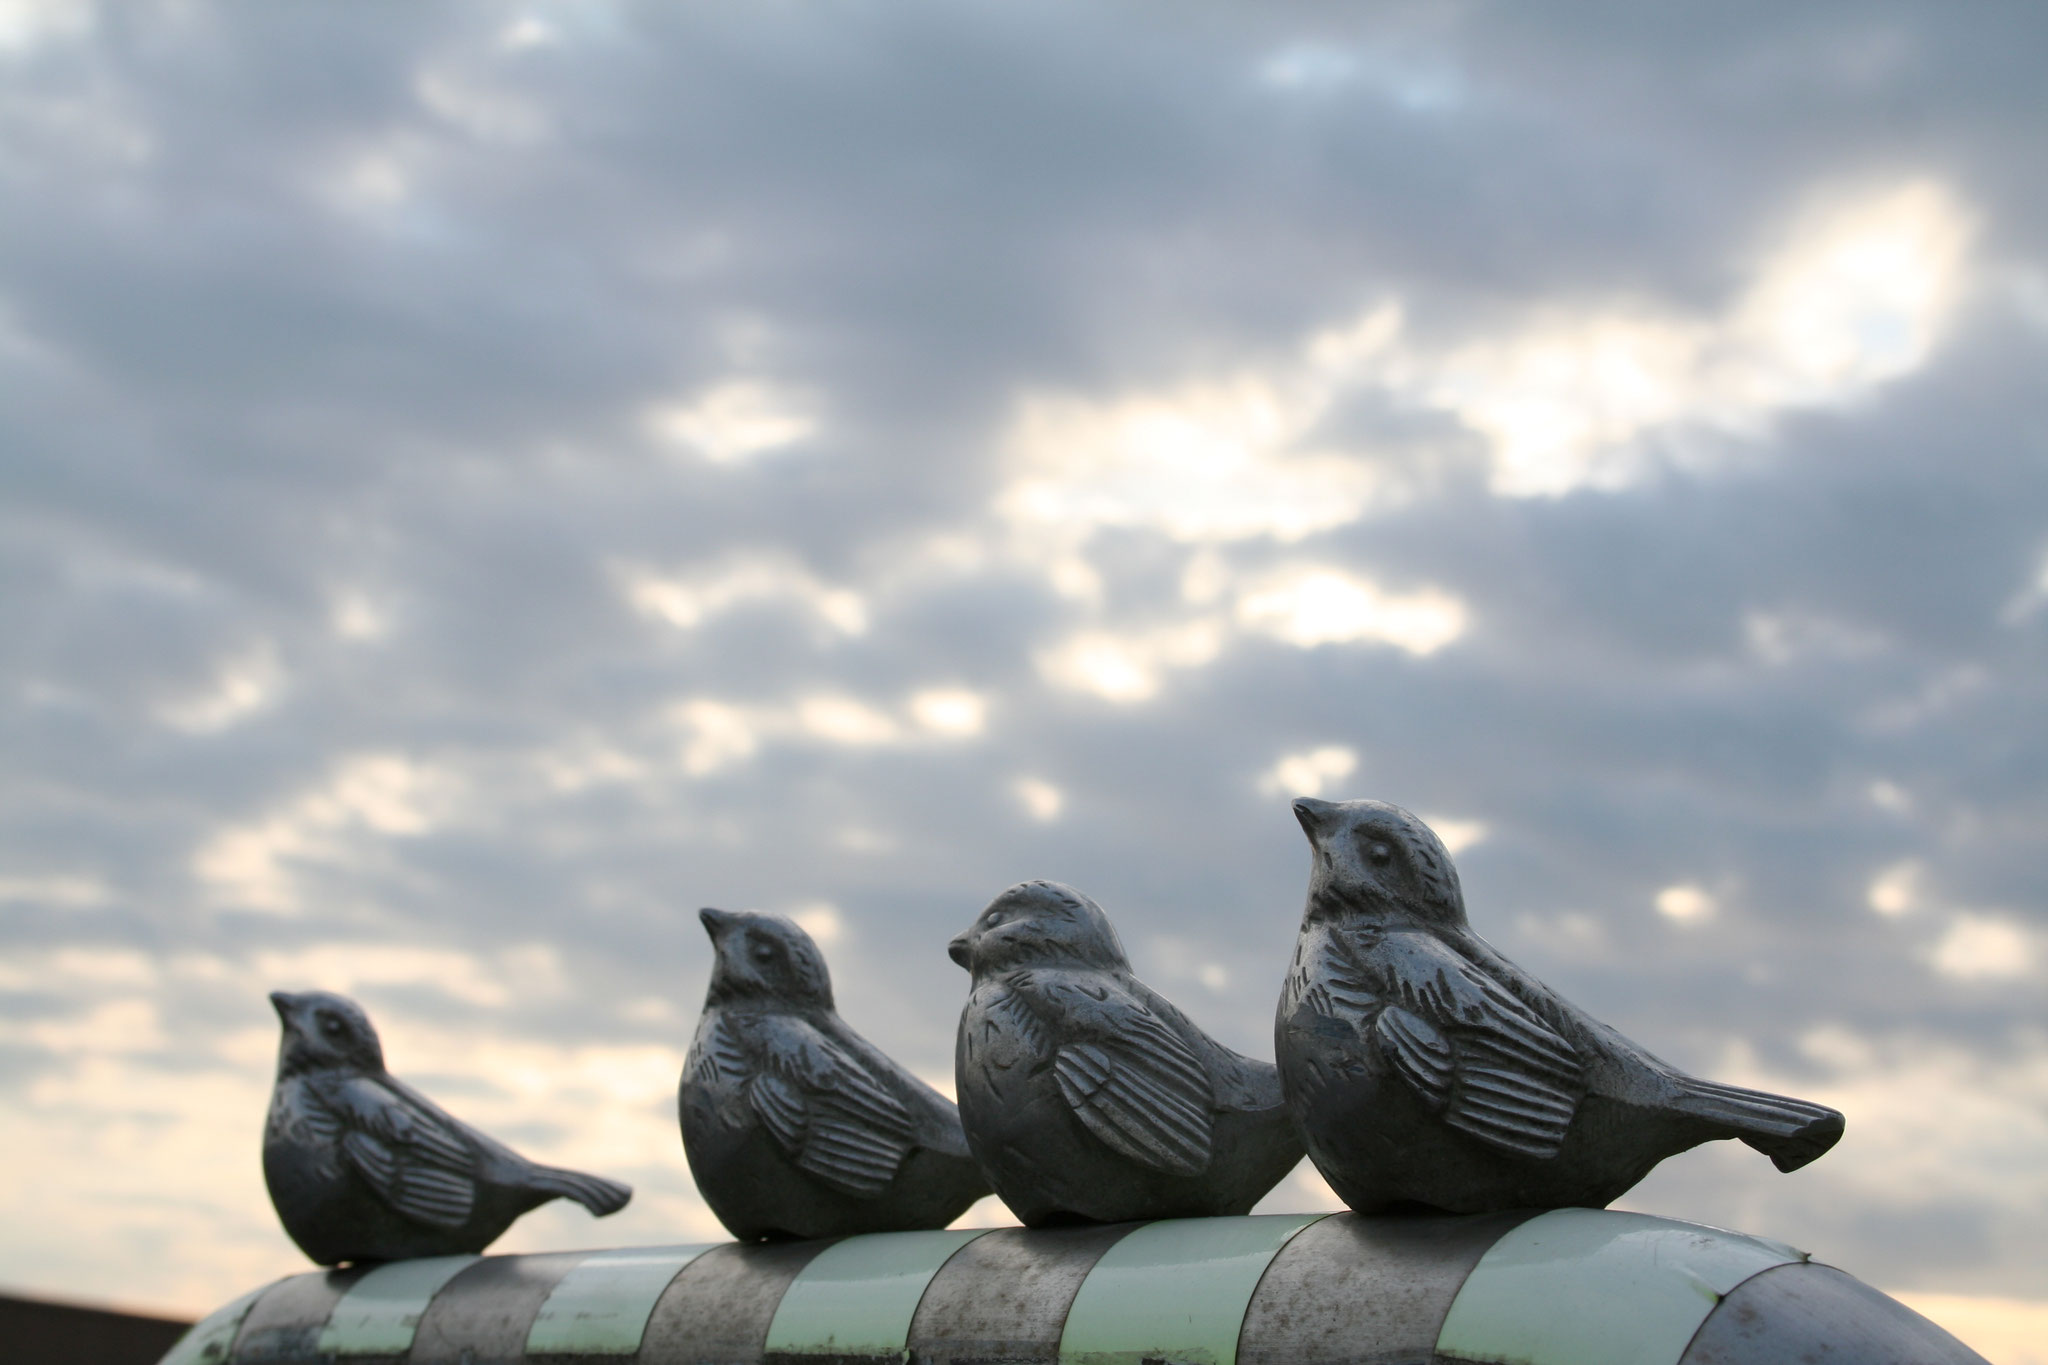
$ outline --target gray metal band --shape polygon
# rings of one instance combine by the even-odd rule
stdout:
[[[174,1345],[160,1365],[223,1365],[231,1358],[234,1342],[244,1321],[256,1302],[270,1287],[266,1287],[250,1292],[216,1310],[192,1326]]]
[[[469,1365],[473,1362],[519,1360],[524,1354],[531,1323],[558,1282],[589,1255],[586,1251],[569,1253],[492,1257],[477,1261],[450,1279],[419,1318],[407,1365]]]
[[[1283,1247],[1263,1276],[1244,1317],[1237,1365],[1408,1365],[1432,1360],[1446,1314],[1473,1267],[1501,1236],[1534,1215],[1533,1210],[1455,1218],[1363,1218],[1352,1212],[1329,1217],[1304,1229]]]
[[[1985,1359],[1927,1319],[1837,1269],[1810,1263],[1795,1263],[1760,1272],[1726,1294],[1698,1330],[1680,1360],[1680,1365],[1807,1365],[1811,1362],[1910,1362],[1914,1365],[1990,1365]]]
[[[918,1365],[982,1365],[986,1362],[1055,1362],[1065,1322],[1077,1291],[1103,1254],[1140,1224],[1127,1223],[1029,1231],[1019,1228],[996,1229],[965,1245],[947,1261],[927,1288],[910,1327],[908,1350]]]
[[[811,1241],[773,1244],[725,1244],[701,1255],[680,1273],[657,1302],[649,1319],[638,1359],[646,1365],[726,1365],[763,1360],[768,1327],[790,1283],[831,1242]]]
[[[238,1362],[301,1361],[317,1358],[318,1342],[332,1312],[349,1288],[367,1273],[366,1267],[303,1274],[283,1280],[264,1291],[245,1317],[235,1341],[232,1358]]]

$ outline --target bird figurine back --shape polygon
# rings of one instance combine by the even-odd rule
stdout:
[[[624,1207],[632,1196],[629,1186],[598,1177],[536,1164],[453,1117],[385,1070],[380,1041],[364,1011],[355,1002],[330,992],[279,993],[269,996],[283,1026],[278,1069],[264,1137],[263,1166],[270,1197],[288,1235],[316,1263],[326,1265],[481,1252],[522,1214],[557,1197],[571,1198],[600,1218]]]
[[[836,1014],[826,962],[807,933],[782,916],[705,909],[699,914],[714,946],[715,958],[706,1004],[679,1083],[679,1111],[684,1148],[696,1183],[713,1212],[739,1240],[826,1237],[871,1232],[943,1228],[990,1191],[968,1149],[955,1106],[859,1035]]]
[[[1274,1067],[1223,1047],[1134,975],[1108,916],[1092,900],[1059,883],[1033,880],[1003,891],[950,946],[950,955],[974,976],[956,1039],[956,1081],[968,1142],[1005,1203],[1027,1226],[1247,1213],[1302,1157]]]
[[[1341,1198],[1360,1213],[1420,1207],[1463,1213],[1522,1207],[1605,1206],[1640,1181],[1660,1160],[1710,1140],[1739,1138],[1789,1172],[1824,1154],[1843,1133],[1843,1115],[1819,1104],[1697,1079],[1660,1060],[1565,1000],[1497,952],[1469,927],[1456,869],[1438,836],[1413,814],[1384,802],[1301,799],[1293,807],[1314,851],[1306,909],[1276,1018],[1276,1053],[1287,1095],[1311,1159]]]

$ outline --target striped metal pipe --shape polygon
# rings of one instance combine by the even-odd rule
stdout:
[[[803,1243],[698,1245],[518,1256],[436,1258],[293,1276],[238,1299],[196,1325],[164,1365],[295,1362],[347,1365],[639,1362],[654,1365],[893,1360],[948,1365],[1295,1365],[1464,1361],[1546,1365],[1778,1365],[1818,1359],[1921,1365],[1984,1365],[1981,1357],[1899,1303],[1779,1242],[1639,1214],[1571,1208],[1536,1214],[1393,1218],[1338,1214],[1205,1218],[1098,1227],[899,1232]]]

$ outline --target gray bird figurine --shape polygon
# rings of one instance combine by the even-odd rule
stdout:
[[[955,1105],[869,1043],[837,1016],[826,963],[809,934],[781,916],[705,909],[699,913],[716,951],[706,1004],[679,1083],[679,1107],[683,1144],[697,1187],[721,1222],[740,1240],[839,1236],[857,1233],[943,1228],[991,1190],[969,1152]]]
[[[1843,1115],[1822,1105],[1697,1079],[1667,1064],[1568,1002],[1501,955],[1469,928],[1457,873],[1443,844],[1420,819],[1387,802],[1301,800],[1293,808],[1314,849],[1306,910],[1276,1018],[1276,1054],[1289,1102],[1313,1163],[1349,1206],[1367,1214],[1420,1206],[1459,1214],[1522,1207],[1605,1206],[1633,1186],[1664,1158],[1713,1139],[1739,1138],[1789,1172],[1824,1154],[1843,1133]]]
[[[956,1081],[968,1142],[1006,1204],[1028,1226],[1247,1213],[1301,1158],[1275,1068],[1223,1047],[1134,975],[1108,916],[1092,900],[1059,883],[1033,880],[1003,891],[949,947],[950,955],[974,976],[956,1039]]]
[[[453,1117],[386,1071],[378,1035],[359,1005],[337,994],[273,992],[270,998],[283,1024],[278,1069],[264,1137],[263,1166],[270,1197],[288,1235],[316,1263],[326,1265],[481,1252],[521,1215],[558,1196],[572,1199],[600,1217],[625,1207],[632,1190],[615,1181],[533,1163]]]

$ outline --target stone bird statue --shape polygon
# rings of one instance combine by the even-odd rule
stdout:
[[[1288,1118],[1276,1069],[1223,1047],[1135,976],[1106,914],[1092,901],[1058,882],[1032,881],[1005,890],[948,949],[974,980],[957,1032],[956,1081],[968,1142],[1006,1204],[1026,1226],[1244,1213],[1298,1163],[1303,1151]]]
[[[532,1162],[453,1117],[386,1070],[378,1034],[356,1002],[329,992],[273,992],[270,997],[283,1025],[278,1067],[264,1138],[263,1166],[270,1197],[288,1235],[314,1262],[325,1265],[480,1252],[522,1214],[550,1200],[566,1196],[600,1217],[623,1209],[632,1195],[628,1185]]]
[[[1390,803],[1301,799],[1293,807],[1314,849],[1306,909],[1276,1018],[1276,1054],[1290,1104],[1312,1161],[1347,1205],[1368,1213],[1419,1206],[1459,1213],[1522,1207],[1605,1206],[1637,1183],[1661,1160],[1711,1139],[1739,1138],[1790,1172],[1824,1154],[1844,1132],[1841,1113],[1817,1104],[1697,1079],[1678,1070],[1572,1005],[1498,953],[1469,928],[1458,877],[1444,845],[1420,819]]]
[[[954,1105],[855,1032],[836,1014],[826,963],[810,936],[785,917],[705,908],[699,913],[717,954],[704,1009],[678,1089],[682,1138],[692,1173],[708,1205],[737,1239],[811,1238],[871,1232],[943,1228],[991,1189],[973,1161]]]

